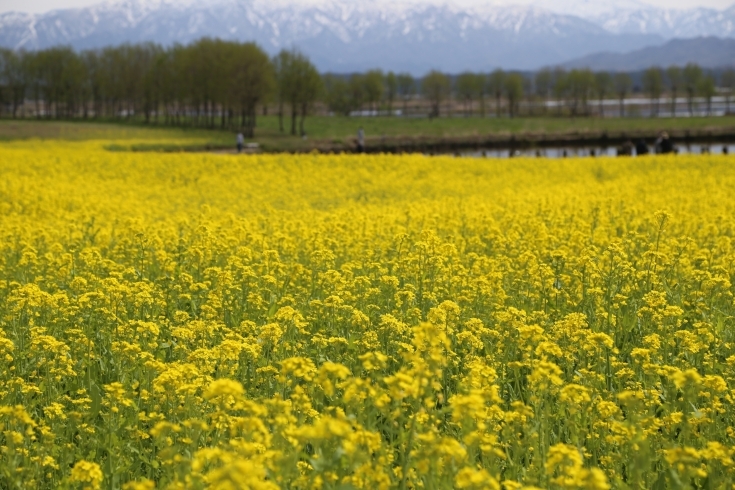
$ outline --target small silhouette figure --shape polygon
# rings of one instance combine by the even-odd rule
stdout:
[[[667,132],[662,132],[654,145],[655,151],[658,154],[668,154],[674,152],[674,147],[672,142]]]
[[[617,150],[617,156],[633,156],[634,146],[631,140],[628,140],[622,144]]]
[[[365,136],[364,131],[362,127],[361,126],[358,130],[357,137],[357,149],[358,153],[364,153],[365,149]]]
[[[236,140],[237,144],[237,153],[241,153],[244,147],[244,136],[242,133],[238,133]]]
[[[643,139],[640,139],[637,143],[635,148],[636,150],[636,155],[640,156],[649,154],[650,150],[648,146]]]

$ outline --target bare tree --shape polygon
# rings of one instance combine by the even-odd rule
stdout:
[[[679,89],[682,87],[682,71],[680,67],[676,66],[671,66],[665,71],[671,98],[671,106],[670,110],[673,117],[676,117],[676,113],[677,97]]]
[[[412,97],[416,94],[416,82],[413,76],[407,73],[402,73],[397,75],[397,82],[398,92],[403,102],[403,114],[406,115],[408,108],[408,103]]]
[[[712,112],[712,99],[716,93],[716,83],[713,74],[707,74],[702,77],[699,81],[697,88],[698,93],[704,98],[706,102],[706,106],[707,116],[711,116]]]
[[[510,73],[505,79],[505,90],[508,101],[508,111],[511,118],[517,116],[519,112],[520,102],[523,96],[524,90],[523,86],[524,84],[524,80],[521,74],[517,73]]]
[[[569,75],[563,68],[556,68],[553,73],[553,92],[557,105],[557,112],[560,116],[562,114],[563,106],[562,102],[566,97],[569,91],[570,84],[569,79]]]
[[[617,73],[614,78],[615,90],[617,94],[619,102],[619,116],[624,118],[625,114],[625,100],[632,87],[632,80],[629,74],[625,73]]]
[[[390,71],[385,77],[385,88],[384,92],[385,94],[385,98],[388,104],[388,115],[393,116],[393,106],[398,90],[398,81],[396,76],[394,72]]]
[[[553,74],[551,70],[547,69],[543,69],[536,73],[534,83],[536,95],[543,101],[543,111],[546,112],[547,104],[553,88]]]
[[[594,89],[598,97],[599,109],[598,110],[600,117],[604,117],[604,112],[603,101],[611,90],[613,85],[613,79],[609,72],[599,72],[595,74]]]
[[[284,125],[284,108],[288,94],[289,89],[287,85],[289,78],[288,74],[291,69],[292,57],[292,53],[286,50],[282,50],[274,58],[272,62],[274,67],[276,86],[276,94],[278,109],[279,130],[282,134],[285,130]]]
[[[643,77],[643,83],[644,91],[649,95],[651,102],[651,116],[653,117],[658,116],[659,110],[659,102],[663,89],[663,75],[662,70],[658,67],[651,67],[644,72]]]
[[[725,90],[726,106],[726,113],[729,114],[731,113],[730,104],[730,100],[735,89],[735,69],[729,68],[722,73],[720,86]]]
[[[491,73],[488,79],[488,92],[494,96],[496,101],[496,109],[495,113],[496,117],[500,117],[500,108],[503,94],[505,90],[505,74],[502,69],[497,69]]]
[[[693,116],[694,112],[694,100],[697,93],[703,75],[702,70],[698,65],[691,63],[685,66],[682,73],[684,85],[687,95],[687,103],[690,116]]]
[[[6,102],[10,107],[10,111],[13,118],[17,117],[19,107],[23,104],[26,94],[28,77],[24,65],[24,53],[17,53],[13,51],[4,49],[0,49],[0,103]]]
[[[431,105],[429,117],[431,118],[440,116],[441,103],[450,96],[451,88],[451,83],[448,76],[438,71],[434,70],[425,76],[422,81],[422,92]]]
[[[364,76],[363,83],[364,81],[364,92],[366,101],[372,111],[378,111],[378,105],[383,95],[384,87],[384,76],[382,70],[369,70]]]
[[[294,49],[289,51],[283,51],[278,55],[279,61],[277,80],[279,87],[278,91],[282,96],[284,101],[289,104],[291,112],[291,135],[297,135],[297,123],[300,115],[299,132],[301,136],[305,136],[304,122],[307,115],[313,105],[317,100],[323,87],[323,80],[314,66],[305,55]]]
[[[328,74],[323,76],[324,82],[324,100],[329,110],[336,114],[348,116],[354,108],[348,81],[343,76]]]
[[[457,77],[455,84],[455,88],[457,99],[463,103],[465,115],[466,117],[471,115],[473,111],[473,103],[476,98],[479,98],[479,94],[482,90],[482,79],[475,74],[470,72],[464,72]]]

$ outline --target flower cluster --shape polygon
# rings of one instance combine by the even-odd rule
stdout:
[[[300,488],[502,489],[731,488],[735,481],[735,301],[731,279],[735,276],[735,175],[726,156],[504,161],[404,156],[249,156],[107,153],[98,143],[10,144],[0,150],[0,488],[247,489]]]

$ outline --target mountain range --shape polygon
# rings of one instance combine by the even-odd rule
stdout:
[[[497,67],[512,69],[530,69],[559,64],[600,52],[618,54],[660,45],[673,38],[704,36],[735,37],[735,5],[723,10],[700,8],[688,10],[657,9],[633,0],[615,0],[603,3],[589,0],[541,0],[533,6],[490,2],[480,6],[449,3],[325,0],[305,3],[292,0],[112,0],[91,7],[51,11],[43,14],[0,13],[0,46],[16,49],[36,49],[59,45],[69,45],[80,50],[130,42],[187,43],[205,36],[256,42],[272,54],[283,48],[297,47],[311,57],[320,70],[340,72],[357,71],[375,67],[421,74],[433,68],[454,72],[465,70],[487,70]]]
[[[652,46],[626,53],[617,53],[603,52],[590,55],[562,64],[564,68],[589,68],[596,71],[641,71],[653,66],[667,67],[673,65],[680,65],[690,62],[695,62],[701,66],[709,68],[728,67],[735,67],[735,39],[731,38],[725,39],[714,37],[698,37],[691,39],[674,39],[660,46]]]

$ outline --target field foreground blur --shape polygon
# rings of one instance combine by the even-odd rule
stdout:
[[[97,143],[24,143],[0,147],[0,453],[0,488],[367,488],[483,489],[730,488],[735,481],[735,310],[731,283],[735,268],[735,173],[732,158],[712,156],[553,160],[484,160],[403,156],[240,156],[107,152]]]

